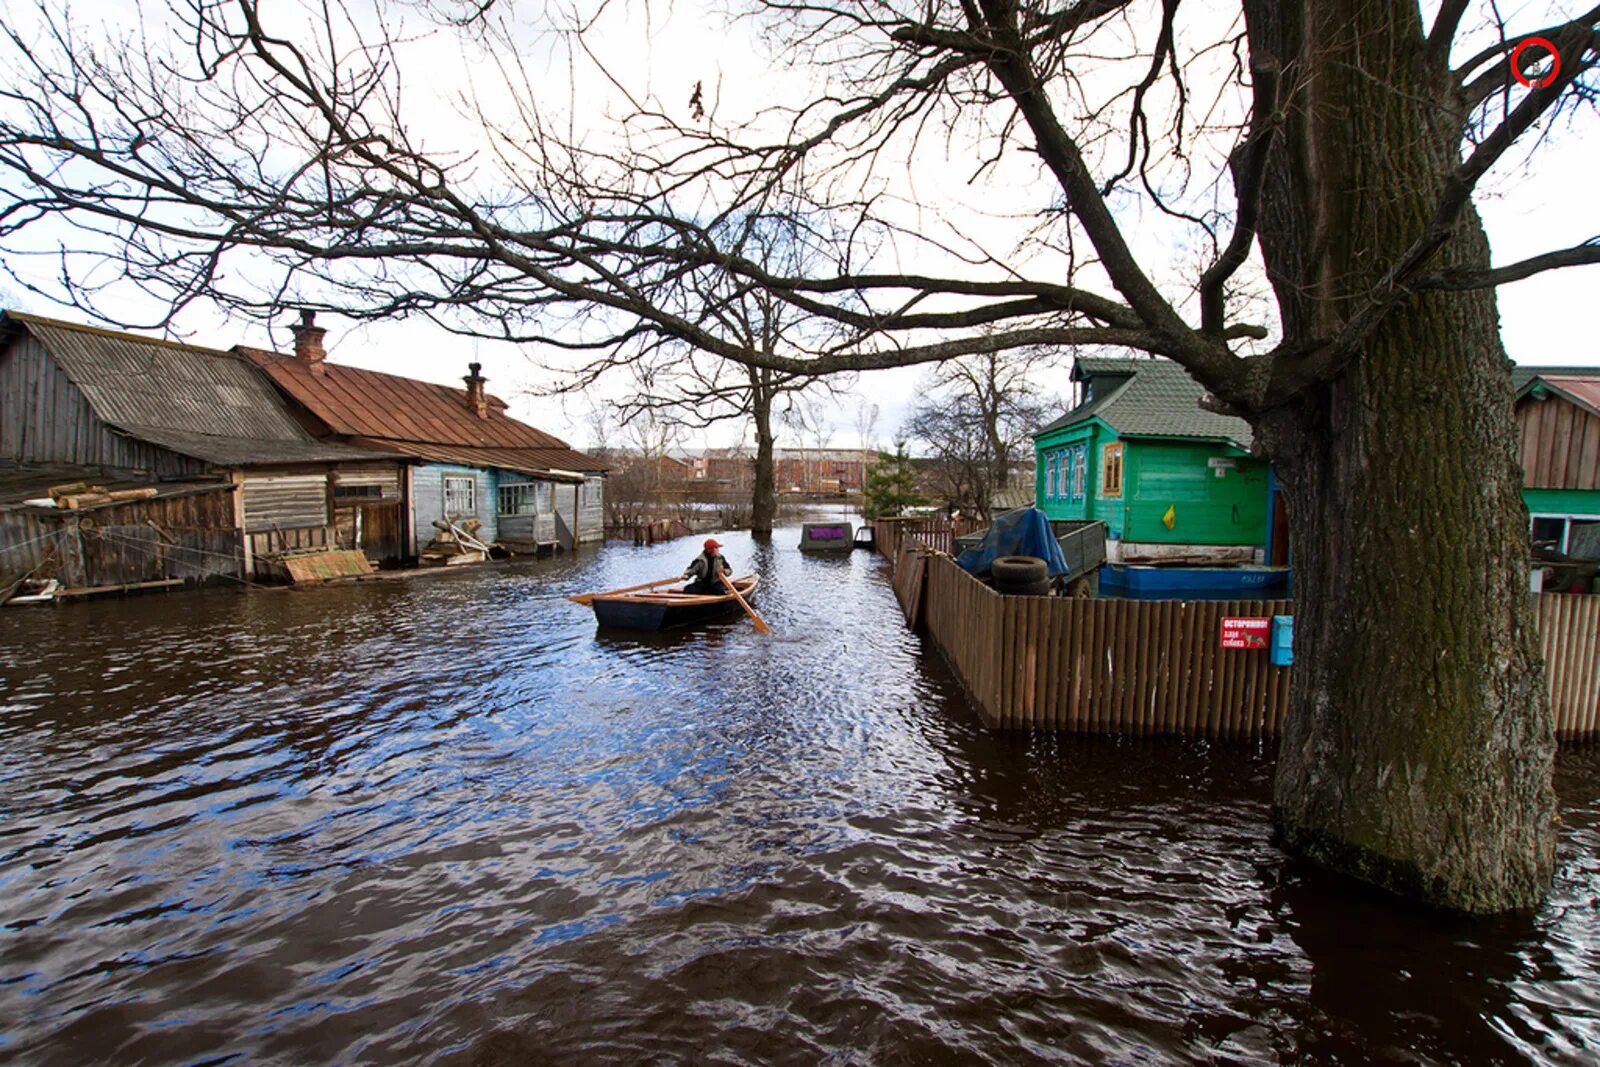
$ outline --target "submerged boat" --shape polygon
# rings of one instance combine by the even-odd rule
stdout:
[[[827,522],[825,523],[805,523],[802,528],[802,537],[799,545],[800,551],[830,553],[848,553],[855,547],[854,530],[849,522]]]
[[[694,594],[675,591],[645,591],[596,595],[590,602],[599,625],[604,628],[656,631],[696,625],[742,615],[744,610],[733,595]],[[734,586],[748,603],[759,585],[758,575],[733,578]]]
[[[1171,599],[1190,600],[1221,600],[1280,597],[1285,595],[1291,568],[1248,564],[1209,566],[1170,566],[1107,563],[1100,572],[1100,596],[1149,600]]]

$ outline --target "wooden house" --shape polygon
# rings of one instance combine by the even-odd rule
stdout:
[[[1252,557],[1267,539],[1268,464],[1250,455],[1251,431],[1246,421],[1205,411],[1198,405],[1204,390],[1179,366],[1166,359],[1078,359],[1071,377],[1081,388],[1081,402],[1035,434],[1035,503],[1053,519],[1099,519],[1107,524],[1110,558],[1192,555],[1220,558]]]
[[[0,456],[12,487],[1,548],[14,548],[25,531],[52,531],[42,542],[72,581],[95,585],[221,574],[248,578],[260,553],[301,546],[332,546],[337,539],[336,508],[340,485],[397,480],[401,465],[391,453],[319,439],[305,429],[266,378],[248,361],[228,352],[15,313],[0,315]],[[84,508],[59,509],[43,494],[41,481],[153,489],[149,499],[118,501],[115,511],[90,517]],[[401,546],[356,536],[353,545],[378,558],[397,558]],[[44,561],[14,550],[0,569],[30,558],[34,567]],[[202,567],[200,553],[217,554]]]
[[[1529,512],[1534,546],[1589,559],[1600,559],[1600,369],[1571,367],[1517,367],[1513,369],[1514,405],[1524,477],[1523,498]]]
[[[505,402],[485,392],[479,364],[472,363],[462,389],[326,362],[322,330],[307,315],[296,328],[294,355],[242,347],[235,349],[261,367],[314,432],[365,449],[379,450],[415,461],[405,467],[402,495],[410,503],[403,536],[409,555],[416,555],[436,533],[434,522],[477,520],[479,539],[499,542],[515,552],[530,552],[603,539],[604,463],[571,448],[562,440],[508,416]]]

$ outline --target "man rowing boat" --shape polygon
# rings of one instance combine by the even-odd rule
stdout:
[[[718,575],[732,573],[731,565],[720,554],[720,543],[711,537],[704,542],[703,552],[694,559],[684,573],[683,577],[691,580],[683,592],[694,594],[726,595],[727,591],[720,580]]]

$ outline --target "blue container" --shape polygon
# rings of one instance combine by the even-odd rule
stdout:
[[[1269,648],[1269,662],[1275,666],[1291,666],[1293,661],[1292,645],[1293,627],[1293,616],[1276,615],[1271,618]]]

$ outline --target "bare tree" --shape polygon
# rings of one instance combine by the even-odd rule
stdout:
[[[997,495],[1009,488],[1013,473],[1030,448],[1031,433],[1043,425],[1051,404],[1036,392],[1032,375],[1046,371],[1054,363],[1050,352],[1025,352],[1015,359],[992,353],[942,363],[919,390],[922,401],[914,408],[904,430],[923,444],[932,463],[930,477],[947,504],[988,521],[992,516]]]
[[[392,39],[364,40],[341,9],[311,30],[250,0],[209,0],[175,10],[183,47],[67,30],[59,15],[37,36],[8,20],[8,85],[0,99],[1,238],[9,251],[55,253],[68,300],[93,307],[97,264],[109,259],[175,313],[197,297],[270,314],[286,299],[369,318],[421,312],[465,333],[600,350],[639,336],[666,336],[736,362],[794,375],[903,366],[1039,345],[1120,345],[1174,358],[1210,392],[1213,406],[1248,419],[1288,494],[1297,561],[1296,686],[1279,758],[1274,811],[1285,844],[1317,861],[1443,906],[1477,912],[1529,906],[1541,899],[1554,869],[1553,737],[1526,583],[1527,536],[1493,287],[1557,267],[1600,263],[1600,237],[1495,266],[1472,192],[1530,131],[1578,119],[1594,91],[1600,6],[1544,25],[1507,26],[1491,3],[1381,4],[1358,0],[1241,0],[1232,20],[1180,19],[1181,0],[846,0],[742,5],[790,58],[788,93],[722,121],[732,102],[695,91],[681,117],[643,100],[613,139],[592,146],[556,135],[506,38],[509,4],[464,7],[455,22],[507,76],[510,105],[483,119],[491,153],[432,155],[406,128],[399,81],[404,49]],[[1003,249],[896,194],[942,142],[968,164],[975,210],[1002,196],[1037,225]],[[707,327],[696,291],[763,290],[836,331],[815,331],[782,352],[756,352]],[[777,274],[744,253],[734,221],[777,203],[804,203],[817,260],[800,275]],[[1158,254],[1136,252],[1127,227],[1134,217],[1211,251],[1199,276],[1162,278]],[[1229,290],[1243,270],[1263,271],[1275,298],[1276,324],[1239,321]]]
[[[751,531],[770,534],[778,517],[774,469],[777,424],[801,425],[805,396],[835,396],[848,387],[850,376],[838,374],[826,377],[782,371],[709,354],[671,335],[640,334],[626,338],[569,376],[558,392],[581,391],[624,368],[631,372],[634,392],[616,405],[621,418],[628,423],[645,416],[654,422],[672,422],[687,430],[702,430],[723,422],[747,420],[756,440],[749,517]],[[771,355],[779,352],[810,324],[800,311],[767,290],[742,286],[730,291],[718,290],[719,278],[701,278],[684,287],[693,304],[685,309],[703,328],[721,335],[747,352]],[[760,217],[743,226],[743,246],[768,269],[801,267],[807,257],[797,214]]]

